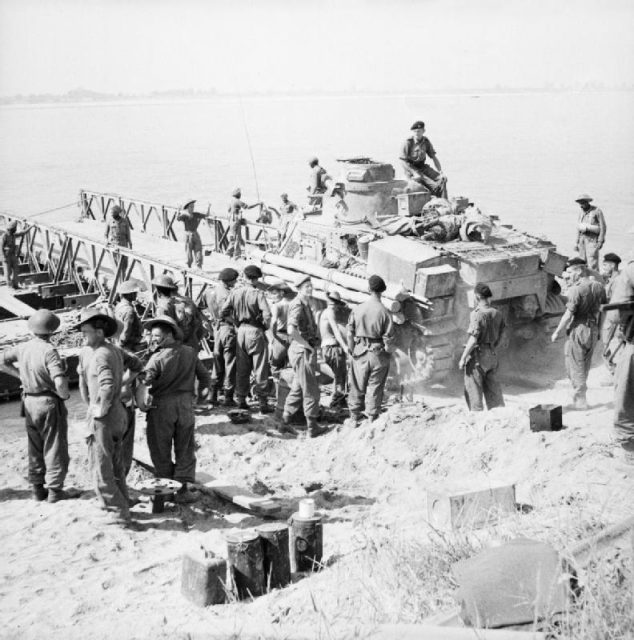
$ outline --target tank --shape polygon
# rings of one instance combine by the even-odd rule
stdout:
[[[276,248],[262,247],[252,250],[252,257],[261,263],[264,273],[292,283],[299,271],[313,275],[316,309],[324,309],[327,291],[335,287],[350,305],[365,300],[366,278],[373,273],[380,274],[389,286],[383,300],[393,314],[397,331],[397,348],[395,378],[402,386],[430,379],[441,379],[456,368],[465,343],[470,311],[475,307],[474,288],[477,283],[487,283],[493,294],[492,303],[503,313],[508,328],[500,352],[513,355],[514,364],[525,360],[529,367],[536,353],[548,349],[551,335],[565,309],[556,278],[562,274],[567,260],[550,241],[518,230],[495,217],[484,214],[467,198],[435,199],[423,191],[412,191],[407,181],[396,179],[393,165],[364,158],[340,160],[342,171],[338,182],[324,196],[321,206],[306,207],[290,226],[287,235]]]

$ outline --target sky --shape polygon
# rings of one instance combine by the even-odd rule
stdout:
[[[610,87],[634,83],[634,2],[628,0],[83,0],[0,0],[0,95],[60,93],[79,88],[110,93],[140,93],[169,90],[217,90],[222,92],[301,91],[419,91],[509,87],[580,86],[594,82]]]

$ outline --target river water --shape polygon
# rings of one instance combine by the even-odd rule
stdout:
[[[423,119],[449,180],[450,195],[469,195],[482,209],[535,234],[549,236],[564,253],[572,251],[578,208],[573,199],[581,192],[589,192],[606,215],[608,230],[605,251],[628,252],[632,241],[623,232],[634,223],[634,92],[604,93],[547,93],[482,95],[313,97],[194,100],[189,101],[15,106],[0,107],[0,209],[27,215],[74,201],[81,187],[169,204],[179,204],[196,197],[204,209],[210,201],[215,212],[224,212],[233,187],[242,186],[245,201],[259,197],[275,207],[283,190],[297,201],[304,201],[309,157],[316,154],[332,175],[337,173],[336,158],[364,155],[396,164],[399,150],[413,120]],[[54,223],[55,213],[40,217]]]

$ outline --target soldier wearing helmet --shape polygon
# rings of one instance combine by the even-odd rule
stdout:
[[[28,474],[35,500],[55,502],[68,497],[63,488],[69,462],[67,434],[68,428],[65,401],[70,397],[65,364],[54,346],[50,344],[50,338],[60,325],[60,319],[49,310],[38,310],[28,319],[28,326],[34,338],[0,352],[0,368],[4,368],[9,374],[20,378],[23,390],[23,404],[28,442]],[[17,362],[19,369],[14,366]]]
[[[597,207],[590,204],[594,199],[588,194],[581,194],[575,201],[579,204],[581,211],[578,218],[577,229],[577,238],[575,248],[581,259],[586,261],[587,267],[592,270],[597,271],[599,267],[599,253],[605,242],[606,230],[606,224],[603,212]]]

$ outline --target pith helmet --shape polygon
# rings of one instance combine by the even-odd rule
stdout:
[[[73,329],[80,329],[82,325],[90,321],[95,321],[100,320],[105,323],[104,332],[105,337],[111,337],[117,332],[117,322],[114,318],[94,308],[91,309],[83,309],[81,313],[79,322],[74,325]]]
[[[175,339],[181,341],[183,338],[183,334],[180,328],[174,319],[168,316],[164,315],[160,315],[153,318],[146,320],[143,324],[146,329],[151,329],[155,326],[160,325],[169,327],[172,331],[174,335]]]
[[[61,322],[58,316],[51,311],[46,309],[39,309],[28,318],[28,325],[29,329],[33,334],[42,335],[49,335],[55,332],[58,328]]]
[[[134,279],[130,279],[120,284],[118,291],[121,294],[129,294],[138,292],[142,290],[140,283]]]
[[[152,280],[152,284],[155,286],[173,290],[178,290],[178,285],[174,281],[171,276],[164,274]]]
[[[194,205],[196,201],[195,199],[187,201],[184,205],[183,203],[182,209],[186,209],[190,206]]]
[[[241,197],[241,188],[235,188],[232,192],[232,197],[236,197],[237,198]]]
[[[341,296],[339,292],[335,290],[327,293],[327,296],[329,299],[337,304],[344,304],[342,301]]]
[[[591,202],[594,200],[593,199],[590,195],[586,194],[580,194],[575,200],[575,202]]]

